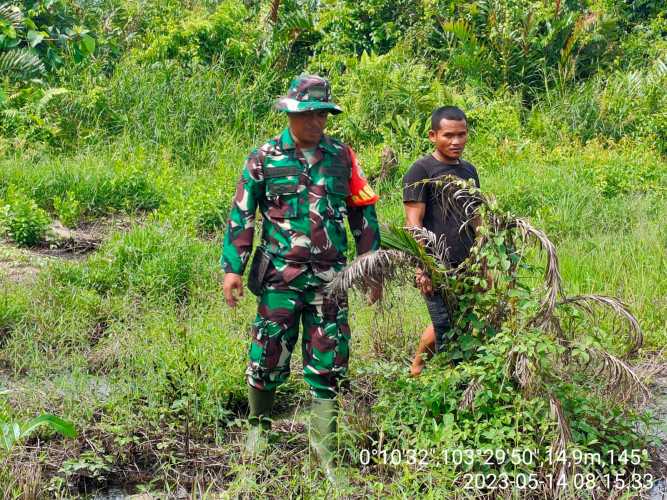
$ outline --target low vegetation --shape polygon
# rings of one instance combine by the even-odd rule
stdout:
[[[374,263],[399,280],[388,284],[383,305],[370,308],[359,294],[351,293],[352,350],[349,386],[342,396],[340,455],[353,497],[402,497],[492,494],[487,480],[527,481],[517,496],[571,495],[576,498],[649,490],[648,474],[662,478],[652,417],[643,404],[663,366],[667,332],[666,231],[667,145],[667,21],[660,1],[596,2],[358,0],[208,1],[4,1],[0,6],[0,380],[0,421],[25,422],[46,413],[72,422],[79,435],[65,438],[42,426],[1,452],[0,488],[7,498],[85,496],[118,484],[130,491],[193,495],[332,496],[308,450],[302,410],[309,402],[296,364],[291,379],[279,392],[279,412],[269,453],[261,463],[243,464],[240,453],[246,408],[244,369],[255,302],[249,294],[231,311],[221,297],[218,257],[230,200],[246,154],[285,125],[271,106],[294,75],[306,70],[328,76],[344,114],[330,118],[328,132],[350,143],[381,198],[377,208],[390,249]],[[432,258],[423,254],[462,313],[448,352],[429,363],[420,379],[408,378],[408,361],[429,318],[408,269],[398,270],[398,262],[414,264],[415,236],[402,229],[401,177],[412,162],[431,149],[427,137],[429,111],[445,102],[460,106],[468,113],[471,136],[465,156],[480,172],[482,192],[467,192],[487,223],[469,270],[455,275]],[[70,240],[97,223],[109,228],[94,243],[70,241],[68,248],[86,247],[86,254],[52,253],[54,228],[68,227]],[[485,291],[483,275],[492,272],[495,285]],[[20,265],[31,269],[31,279],[20,276]]]

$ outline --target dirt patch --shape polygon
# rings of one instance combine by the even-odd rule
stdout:
[[[40,271],[48,262],[47,258],[35,254],[29,250],[17,248],[7,243],[0,240],[0,280],[5,279],[12,283],[30,283],[34,281]]]
[[[75,440],[56,437],[46,441],[31,437],[24,445],[13,450],[6,463],[18,477],[36,477],[30,488],[41,493],[48,481],[59,476],[65,491],[76,496],[97,492],[97,498],[113,498],[114,491],[129,495],[136,492],[135,486],[150,482],[159,492],[169,480],[171,491],[192,491],[196,485],[200,485],[203,492],[207,488],[223,488],[225,484],[232,480],[231,471],[238,458],[238,445],[233,444],[241,438],[233,433],[227,433],[224,445],[217,444],[207,436],[188,436],[181,434],[171,434],[167,437],[163,429],[142,430],[124,438],[126,442],[119,446],[118,436],[97,428],[85,429]]]
[[[125,216],[102,219],[82,224],[74,229],[67,228],[57,220],[50,226],[46,240],[41,245],[30,248],[19,248],[7,241],[0,240],[0,278],[7,278],[10,282],[28,284],[34,282],[40,271],[53,259],[79,260],[85,259],[92,252],[96,250],[113,231],[125,231],[137,223]]]
[[[39,247],[32,249],[36,254],[75,260],[83,258],[88,254],[98,248],[111,231],[118,229],[125,229],[130,226],[126,219],[105,219],[99,221],[83,224],[73,229],[63,226],[59,221],[55,221],[50,227],[48,236],[44,244]]]

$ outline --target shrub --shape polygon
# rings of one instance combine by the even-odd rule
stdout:
[[[659,58],[650,68],[628,72],[616,72],[609,75],[600,75],[570,89],[546,94],[535,107],[531,114],[539,113],[541,116],[528,120],[535,135],[541,137],[546,133],[559,140],[563,140],[563,136],[574,133],[585,142],[597,137],[618,140],[627,136],[652,139],[658,150],[664,153],[667,149],[667,118],[664,110],[667,106],[667,94],[663,91],[667,81],[667,67]]]
[[[229,203],[230,195],[220,190],[211,191],[201,190],[197,190],[188,197],[184,211],[186,219],[192,221],[195,228],[200,234],[209,235],[223,228],[226,224],[229,211]]]
[[[391,50],[405,35],[410,28],[419,22],[423,12],[420,4],[409,0],[336,0],[328,5],[322,12],[318,27],[324,34],[316,49],[318,52],[335,53],[343,53],[359,55],[365,52],[383,54]]]
[[[17,327],[23,319],[28,315],[29,305],[26,295],[17,290],[10,291],[5,289],[0,294],[0,346],[4,346],[13,329]]]
[[[134,143],[155,144],[166,148],[174,158],[194,169],[209,166],[218,160],[212,145],[224,133],[238,142],[247,140],[254,141],[256,135],[263,135],[272,127],[270,111],[276,97],[282,93],[286,84],[274,70],[259,70],[232,78],[222,63],[209,66],[202,65],[185,68],[173,62],[156,62],[148,72],[140,65],[129,61],[118,66],[109,84],[105,107],[115,112],[109,114],[106,129],[113,134],[121,133],[131,138]]]
[[[68,191],[66,197],[67,198],[54,197],[53,202],[54,209],[61,223],[68,227],[74,227],[80,219],[82,214],[82,208],[79,202],[75,197],[72,191]]]
[[[551,80],[563,85],[588,77],[601,67],[609,65],[615,55],[619,33],[616,17],[611,9],[587,9],[582,5],[589,2],[545,4],[531,0],[515,0],[502,2],[497,0],[488,2],[450,3],[449,9],[441,9],[437,2],[432,2],[427,11],[431,27],[426,29],[430,40],[426,52],[432,52],[436,61],[447,61],[443,68],[451,77],[466,81],[481,82],[495,89],[506,87],[521,93],[525,101],[529,101]]]
[[[34,200],[12,186],[9,187],[4,201],[0,200],[0,231],[20,246],[34,246],[43,240],[46,235],[50,222],[50,220],[46,212],[37,205]]]

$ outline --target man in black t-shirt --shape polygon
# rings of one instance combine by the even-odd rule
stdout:
[[[407,226],[424,227],[439,236],[444,235],[448,252],[449,263],[454,267],[462,263],[468,255],[474,241],[474,230],[468,225],[461,231],[461,227],[464,222],[451,213],[445,214],[437,200],[432,184],[415,184],[422,180],[435,178],[447,175],[454,175],[465,180],[473,179],[478,188],[480,184],[475,167],[460,158],[468,138],[467,119],[462,110],[451,105],[436,109],[432,114],[429,138],[436,148],[432,153],[417,160],[410,168],[403,178],[403,198]],[[448,309],[441,294],[433,291],[431,279],[418,268],[417,273],[417,283],[425,299],[432,322],[423,333],[411,369],[411,374],[418,377],[425,364],[424,357],[429,357],[442,349],[446,332],[452,328]]]

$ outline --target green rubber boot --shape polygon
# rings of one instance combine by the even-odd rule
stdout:
[[[248,398],[250,410],[248,420],[250,427],[246,440],[245,450],[247,455],[252,458],[263,452],[266,448],[268,444],[268,440],[266,434],[271,427],[271,421],[269,417],[275,398],[275,391],[261,391],[249,386]]]
[[[311,445],[318,457],[321,466],[324,473],[331,485],[338,489],[346,485],[345,478],[340,473],[336,465],[335,455],[337,448],[337,428],[338,402],[334,399],[326,399],[314,398],[311,409],[310,430],[311,434],[310,439]]]

